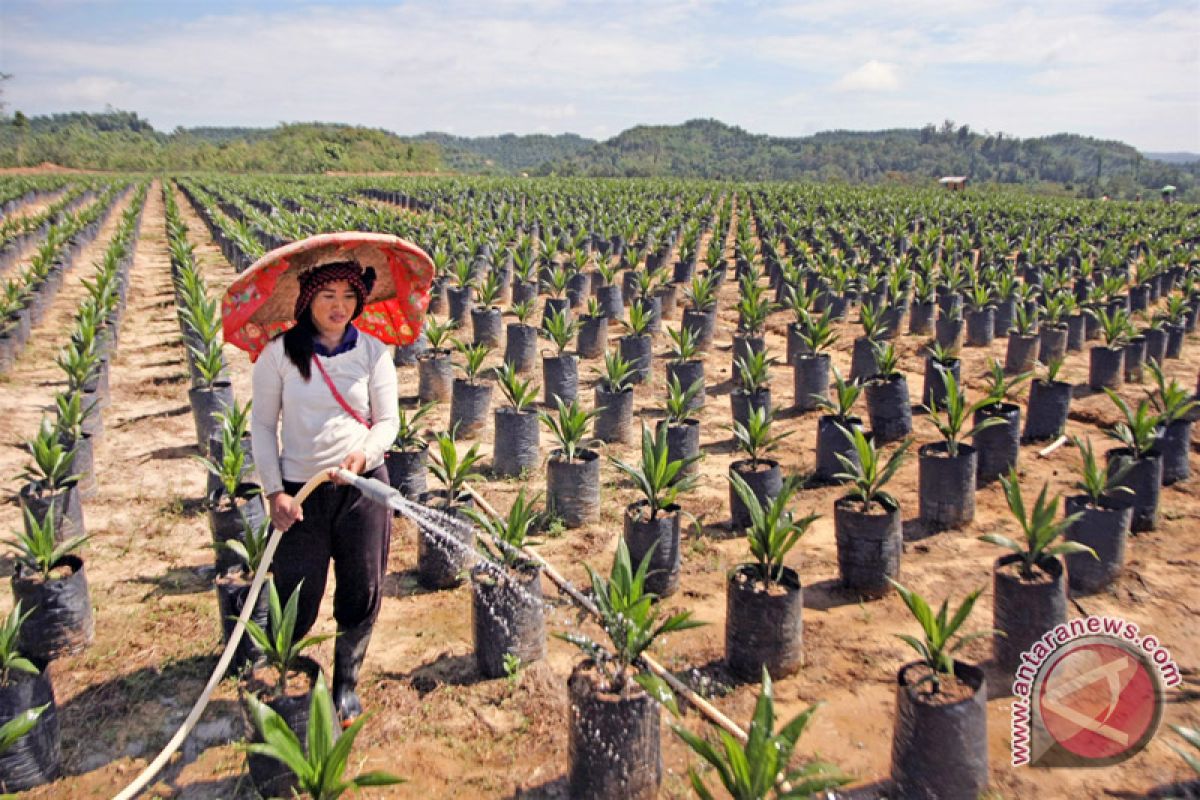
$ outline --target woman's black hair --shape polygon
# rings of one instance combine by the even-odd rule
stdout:
[[[314,339],[317,334],[317,330],[311,316],[310,308],[305,308],[298,317],[295,325],[283,334],[283,345],[288,359],[294,364],[304,380],[309,382],[311,375],[311,364],[314,352]]]

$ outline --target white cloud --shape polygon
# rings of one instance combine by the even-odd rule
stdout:
[[[900,86],[898,70],[895,64],[872,59],[859,67],[844,75],[834,84],[834,89],[838,91],[851,92],[884,92],[897,90]]]
[[[664,124],[709,115],[755,132],[791,135],[835,128],[911,127],[950,118],[973,127],[1025,136],[1064,131],[1124,139],[1147,149],[1200,149],[1200,19],[1191,0],[1111,11],[1090,0],[1061,0],[1035,9],[1001,0],[917,0],[899,5],[868,0],[719,3],[708,0],[496,0],[411,0],[393,5],[272,5],[271,12],[238,2],[234,12],[178,12],[142,17],[133,3],[111,3],[126,10],[110,26],[70,24],[73,0],[60,0],[51,12],[25,1],[0,19],[0,70],[17,76],[4,87],[11,108],[35,113],[116,106],[140,112],[161,129],[198,124],[270,125],[280,121],[333,120],[382,127],[402,133],[452,129],[465,136],[549,129],[611,135],[637,123]],[[871,93],[870,104],[846,102],[849,93]]]

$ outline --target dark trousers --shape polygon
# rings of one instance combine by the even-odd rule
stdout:
[[[335,584],[333,614],[339,630],[349,630],[362,626],[370,628],[379,613],[390,542],[391,509],[366,499],[355,487],[324,483],[303,502],[304,519],[296,523],[283,534],[271,568],[282,605],[302,581],[295,632],[296,639],[305,636],[315,623],[326,584],[330,559],[334,562]],[[388,483],[386,467],[382,466],[365,475]],[[294,496],[304,484],[284,481],[284,491]]]

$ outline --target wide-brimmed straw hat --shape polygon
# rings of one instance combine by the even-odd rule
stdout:
[[[364,232],[340,232],[313,236],[270,251],[259,259],[230,285],[222,301],[222,323],[225,340],[248,352],[254,360],[272,337],[295,324],[294,310],[300,287],[299,278],[303,273],[329,263],[352,261],[375,272],[375,281],[361,314],[353,322],[355,327],[390,344],[406,345],[412,342],[420,332],[422,319],[429,302],[429,291],[435,272],[432,260],[419,246],[393,235]]]

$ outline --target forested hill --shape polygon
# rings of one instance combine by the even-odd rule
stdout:
[[[477,173],[520,173],[579,154],[594,146],[597,142],[569,133],[552,136],[543,134],[517,135],[510,133],[497,136],[475,137],[461,137],[443,133],[429,132],[411,138],[415,141],[437,144],[441,148],[443,159],[449,168],[457,171]]]
[[[542,165],[541,174],[616,176],[661,176],[873,183],[889,180],[921,182],[943,175],[966,175],[976,182],[1033,183],[1054,182],[1121,196],[1156,190],[1165,184],[1177,185],[1181,194],[1189,194],[1200,178],[1200,164],[1171,164],[1148,159],[1130,145],[1069,134],[1027,139],[976,133],[966,125],[928,125],[920,129],[898,129],[873,132],[832,131],[801,138],[784,138],[753,134],[714,120],[692,120],[679,126],[636,126],[579,154]]]
[[[739,179],[835,181],[854,183],[904,182],[925,185],[941,175],[966,175],[975,183],[1049,184],[1084,197],[1150,195],[1168,183],[1177,186],[1179,199],[1200,201],[1200,162],[1170,163],[1143,155],[1129,145],[1069,134],[1027,139],[980,133],[952,123],[872,132],[832,131],[805,137],[785,138],[756,134],[713,120],[693,120],[678,126],[636,126],[600,143],[575,135],[505,135],[469,138],[433,132],[405,138],[381,129],[326,123],[283,124],[272,128],[178,128],[170,133],[159,132],[135,113],[113,110],[100,114],[68,113],[29,118],[19,113],[0,119],[0,167],[52,162],[70,167],[105,170],[215,170],[233,172],[280,172],[371,171],[612,176],[646,176]]]

